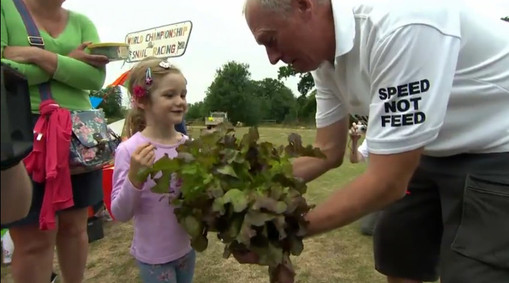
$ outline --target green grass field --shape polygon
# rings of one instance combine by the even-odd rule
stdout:
[[[359,231],[359,223],[354,223],[344,228],[305,240],[304,252],[298,257],[291,258],[297,271],[296,282],[330,283],[335,282],[367,282],[371,283],[386,282],[384,278],[374,270],[372,246],[372,238],[361,235]],[[90,249],[86,273],[86,282],[139,282],[137,266],[129,253],[130,242],[132,235],[132,223],[104,223],[105,238],[90,244]],[[223,248],[222,244],[213,237],[209,236],[209,247],[204,253],[199,253],[195,271],[195,283],[269,282],[266,267],[239,264],[232,258],[226,260],[222,258]],[[339,168],[329,172],[314,181],[309,183],[306,197],[309,203],[318,204],[328,197],[331,193],[350,181],[365,169],[365,165],[352,165],[345,158],[345,163]],[[285,144],[288,134],[295,132],[302,136],[304,144],[311,144],[316,130],[310,129],[296,129],[268,127],[258,129],[262,140],[266,140],[276,144]],[[8,267],[2,266],[1,282],[12,282]],[[199,134],[199,128],[191,128],[193,137]],[[240,135],[246,132],[247,128],[236,129]],[[55,263],[57,271],[59,266]]]

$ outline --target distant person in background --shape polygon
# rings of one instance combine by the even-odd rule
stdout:
[[[187,129],[185,120],[182,121],[182,122],[176,125],[175,124],[175,129],[179,132],[185,135],[187,135]]]
[[[172,178],[165,197],[150,190],[155,184],[154,180],[149,178],[145,181],[138,180],[136,176],[140,169],[151,166],[156,160],[167,154],[171,159],[177,156],[177,147],[189,138],[175,129],[175,125],[181,123],[187,108],[187,82],[180,70],[168,62],[157,58],[145,58],[131,70],[128,89],[133,101],[133,105],[126,120],[128,139],[120,144],[116,151],[111,198],[111,210],[115,219],[124,222],[134,219],[134,234],[130,252],[137,261],[142,281],[146,283],[160,282],[191,283],[194,275],[195,253],[190,244],[190,237],[178,222],[172,206],[168,204],[170,194],[179,190],[180,186],[178,179]]]
[[[367,126],[366,126],[361,123],[358,124],[354,122],[349,130],[349,134],[351,143],[350,152],[349,158],[351,163],[367,162],[369,158],[369,152],[366,139],[364,139],[360,146],[358,143],[361,137],[365,134],[367,130]]]
[[[105,66],[109,61],[106,56],[88,54],[85,50],[90,42],[100,42],[95,25],[86,16],[63,8],[63,0],[1,0],[1,46],[2,62],[16,69],[28,79],[34,124],[39,117],[40,95],[38,86],[49,81],[53,99],[63,108],[71,110],[87,110],[92,109],[89,97],[89,90],[98,90],[103,86],[105,78]],[[58,257],[63,283],[77,283],[83,281],[88,249],[87,222],[87,207],[102,201],[102,171],[98,170],[93,172],[70,176],[72,185],[61,190],[72,191],[73,206],[64,210],[56,211],[57,227],[51,230],[40,230],[39,224],[43,198],[52,196],[45,196],[45,184],[35,182],[31,207],[27,217],[18,221],[4,225],[9,229],[15,247],[11,268],[14,281],[18,283],[46,283],[51,280],[55,245],[57,249]],[[27,17],[22,18],[15,4],[24,6],[35,23],[42,38],[29,38],[25,24]],[[42,43],[45,48],[39,48]]]
[[[359,147],[358,143],[361,137],[365,134],[367,130],[367,126],[360,123],[353,123],[349,131],[351,143],[349,158],[351,163],[368,162],[369,158],[369,151],[367,141],[365,138]],[[376,211],[365,216],[361,220],[361,233],[365,235],[371,236],[373,235],[380,212]]]

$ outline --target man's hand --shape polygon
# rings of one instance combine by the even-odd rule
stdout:
[[[141,189],[143,183],[137,179],[137,173],[143,168],[152,166],[155,160],[155,148],[151,143],[147,143],[138,147],[133,153],[131,157],[130,166],[128,174],[128,177],[131,182],[136,188]]]
[[[314,146],[319,148],[326,156],[326,159],[310,157],[300,157],[293,160],[293,172],[294,176],[300,178],[306,182],[308,182],[320,176],[329,170],[339,167],[342,164],[346,147],[348,134],[348,117],[346,117],[326,127],[317,128]]]
[[[295,273],[289,269],[286,265],[280,264],[273,270],[271,270],[271,277],[276,281],[270,281],[276,283],[293,283],[294,281]],[[259,257],[256,253],[252,252],[247,252],[243,251],[241,252],[233,252],[233,255],[238,262],[242,264],[259,264]]]
[[[5,48],[4,46],[3,57],[6,59],[11,60],[15,62],[29,64],[34,63],[34,59],[37,55],[39,50],[36,49],[40,49],[39,48],[31,46],[6,46]]]
[[[256,264],[259,262],[259,258],[257,254],[253,252],[247,252],[243,251],[241,252],[233,252],[233,255],[238,262],[242,264]]]
[[[81,61],[93,66],[98,67],[104,67],[108,62],[109,64],[109,59],[107,56],[101,55],[92,55],[85,52],[86,47],[92,43],[90,42],[85,42],[81,44],[75,49],[68,54],[68,57],[70,57]]]
[[[275,270],[273,270],[271,276],[274,281],[270,281],[272,282],[277,283],[293,283],[295,278],[295,273],[289,269],[286,265],[282,264],[281,264],[277,266]]]

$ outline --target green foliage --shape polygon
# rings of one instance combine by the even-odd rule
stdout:
[[[285,86],[282,82],[271,78],[267,78],[260,81],[253,81],[252,84],[254,96],[258,97],[261,104],[261,108],[259,114],[263,120],[274,120],[278,123],[284,122],[287,117],[295,113],[296,109],[296,100],[291,90]]]
[[[209,88],[204,103],[201,114],[201,118],[205,117],[209,111],[223,111],[228,112],[229,119],[234,125],[238,120],[249,126],[256,126],[262,121],[267,120],[271,120],[277,123],[292,122],[297,119],[298,107],[297,100],[290,89],[285,86],[282,82],[274,79],[268,78],[258,81],[251,80],[247,64],[243,64],[232,61],[225,64],[222,68],[217,71],[215,79]],[[194,111],[196,106],[193,105],[188,114],[188,119],[193,119],[199,111]]]
[[[98,91],[91,91],[90,96],[100,97],[104,99],[99,106],[99,108],[102,108],[107,118],[118,117],[122,117],[124,114],[124,110],[122,107],[122,95],[120,87],[116,86],[117,87],[110,87],[104,88]]]
[[[186,119],[189,121],[201,119],[201,120],[208,115],[205,106],[204,102],[201,101],[196,103],[188,105],[188,110],[186,114]]]
[[[316,103],[316,89],[310,92],[315,86],[311,73],[303,73],[299,74],[290,66],[284,66],[279,68],[278,75],[279,79],[287,78],[291,76],[299,75],[300,80],[298,84],[298,88],[301,96],[297,98],[297,121],[301,123],[315,123]],[[356,118],[350,115],[349,120],[349,124],[352,124],[354,122],[359,122]],[[509,17],[501,19],[509,21]]]
[[[283,66],[279,68],[278,75],[279,80],[298,75],[300,79],[298,85],[298,89],[301,95],[297,98],[296,105],[296,120],[301,123],[314,123],[315,116],[316,110],[316,99],[315,101],[316,90],[312,91],[310,95],[308,95],[315,86],[311,73],[298,73],[290,66]]]
[[[207,93],[205,100],[205,104],[206,112],[213,111],[218,111],[227,112],[230,121],[235,124],[239,121],[243,122],[248,125],[256,125],[260,119],[258,112],[260,108],[260,103],[258,99],[251,94],[252,87],[250,78],[249,65],[232,61],[225,64],[221,69],[217,70],[215,79],[209,87]]]
[[[304,123],[314,123],[315,119],[316,107],[316,101],[315,97],[316,93],[316,90],[313,90],[310,95],[302,96],[297,99],[298,117],[299,122]]]
[[[156,185],[152,190],[159,193],[168,193],[172,172],[183,182],[179,193],[171,202],[178,220],[191,237],[192,246],[198,251],[206,250],[208,243],[207,234],[212,231],[225,244],[224,257],[228,258],[232,252],[253,251],[259,256],[260,264],[269,266],[269,272],[282,264],[291,268],[290,255],[299,255],[303,249],[302,237],[305,233],[306,223],[303,216],[311,208],[303,196],[306,191],[306,184],[293,176],[291,159],[300,156],[325,157],[318,149],[311,146],[303,146],[300,135],[290,133],[287,146],[275,146],[269,142],[259,142],[259,134],[257,128],[252,128],[239,140],[231,130],[221,127],[218,131],[187,142],[179,147],[178,158],[172,159],[166,156],[156,161],[152,167],[138,173],[139,180],[144,180],[149,176],[161,176],[155,180]]]
[[[298,75],[300,80],[298,84],[298,91],[300,92],[301,96],[306,96],[309,92],[309,91],[313,89],[315,85],[313,78],[310,72],[302,73],[298,73],[289,65],[287,66],[283,66],[279,68],[278,74],[278,78],[279,80],[293,76],[297,76]]]

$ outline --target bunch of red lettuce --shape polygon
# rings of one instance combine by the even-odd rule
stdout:
[[[325,157],[318,149],[311,146],[303,147],[300,135],[290,133],[287,146],[276,146],[269,142],[260,142],[257,128],[252,128],[240,140],[236,137],[234,131],[223,128],[217,131],[186,142],[178,148],[178,158],[171,159],[166,156],[156,161],[152,167],[140,172],[139,177],[144,180],[150,175],[155,178],[156,184],[151,191],[158,193],[168,193],[168,188],[174,172],[183,181],[178,195],[171,202],[178,220],[191,237],[193,247],[198,251],[206,250],[208,243],[207,235],[212,232],[225,244],[224,257],[228,258],[233,251],[252,251],[259,256],[260,264],[269,266],[269,271],[282,264],[293,271],[289,255],[299,255],[303,249],[302,237],[305,233],[306,223],[303,216],[311,209],[303,196],[306,191],[306,184],[293,176],[291,159],[300,156]]]

